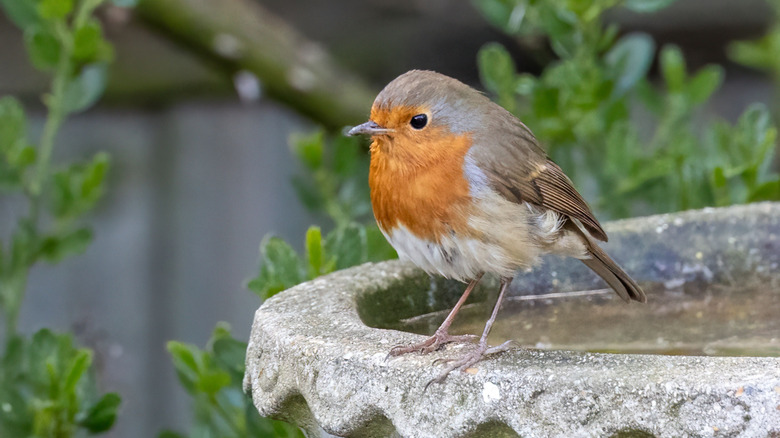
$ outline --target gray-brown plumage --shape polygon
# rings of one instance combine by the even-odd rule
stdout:
[[[472,154],[480,169],[490,169],[486,172],[492,187],[505,198],[513,202],[530,204],[559,213],[566,219],[561,228],[580,234],[588,254],[588,258],[581,258],[583,263],[604,279],[622,299],[646,302],[646,295],[633,279],[597,245],[594,239],[607,241],[608,237],[588,205],[559,166],[551,160],[541,148],[528,128],[511,114],[491,102],[493,116],[505,120],[486,132],[478,132]],[[499,137],[499,142],[491,140]],[[479,141],[484,136],[485,140]]]
[[[455,368],[465,369],[487,354],[505,349],[506,344],[488,349],[487,337],[509,283],[516,271],[534,266],[545,253],[577,258],[599,275],[624,300],[647,301],[644,292],[595,242],[607,240],[607,235],[585,201],[559,166],[550,160],[532,133],[521,121],[479,92],[456,80],[434,72],[413,70],[400,76],[387,85],[377,97],[371,111],[371,120],[350,130],[350,134],[372,135],[370,183],[374,213],[381,230],[402,258],[410,260],[426,271],[469,282],[467,289],[448,317],[432,337],[418,344],[392,349],[391,356],[415,351],[430,352],[449,342],[464,340],[448,335],[447,330],[457,312],[484,273],[493,273],[502,278],[499,298],[475,351],[453,362],[437,381]]]

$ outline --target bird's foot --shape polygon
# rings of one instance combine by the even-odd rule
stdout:
[[[470,342],[477,337],[474,335],[455,335],[455,336],[448,334],[446,330],[437,330],[432,336],[419,343],[407,346],[399,345],[392,348],[388,354],[388,357],[395,357],[413,352],[417,352],[425,354],[435,351],[442,347],[445,344],[455,342]]]
[[[448,364],[444,371],[438,376],[427,383],[425,389],[433,383],[441,383],[445,380],[449,373],[457,369],[463,372],[465,372],[474,365],[486,356],[497,353],[509,350],[514,341],[507,341],[500,345],[493,347],[488,347],[486,342],[479,342],[476,349],[472,350],[460,357],[455,359],[438,359],[433,363],[444,363]]]

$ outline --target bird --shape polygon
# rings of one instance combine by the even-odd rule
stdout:
[[[368,183],[374,216],[381,231],[402,259],[408,260],[428,273],[468,283],[462,295],[441,325],[432,336],[417,344],[395,346],[388,356],[399,356],[413,352],[430,353],[451,342],[470,342],[476,335],[451,335],[448,331],[456,315],[484,274],[496,275],[500,280],[498,299],[475,347],[459,358],[445,360],[448,364],[440,375],[429,383],[443,381],[452,370],[465,371],[488,355],[508,350],[511,340],[493,348],[488,345],[487,339],[509,285],[517,271],[535,267],[543,254],[551,254],[578,259],[597,274],[625,301],[647,302],[642,288],[596,243],[608,240],[607,235],[588,205],[559,166],[551,160],[529,128],[511,113],[477,90],[454,78],[430,70],[411,70],[390,81],[375,98],[368,121],[350,129],[348,135],[367,135],[371,137]]]

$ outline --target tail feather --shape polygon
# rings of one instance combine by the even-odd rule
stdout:
[[[633,300],[644,303],[647,301],[645,294],[638,284],[605,252],[594,242],[590,239],[586,239],[588,242],[588,248],[591,258],[585,259],[581,261],[600,276],[626,302]]]

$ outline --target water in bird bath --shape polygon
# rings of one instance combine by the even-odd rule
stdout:
[[[624,303],[609,289],[533,296],[510,296],[503,306],[491,333],[489,343],[494,346],[512,338],[519,346],[544,349],[562,349],[600,352],[681,355],[744,356],[767,356],[780,357],[780,293],[775,285],[755,284],[734,286],[710,285],[697,293],[668,291],[662,285],[646,288],[648,304]],[[466,305],[458,315],[451,329],[452,334],[480,334],[493,304],[486,302]],[[441,311],[398,321],[392,328],[426,334],[432,333],[448,312]]]

